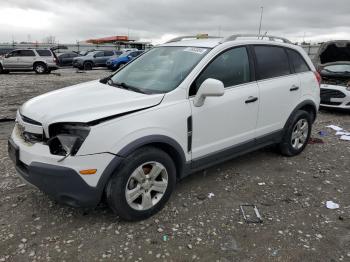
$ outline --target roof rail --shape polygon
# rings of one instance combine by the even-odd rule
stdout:
[[[292,44],[292,42],[287,39],[286,38],[269,35],[265,35],[247,34],[236,34],[227,37],[223,39],[220,43],[224,43],[225,42],[237,40],[237,38],[250,37],[256,37],[259,41],[259,39],[264,40],[262,39],[266,38],[270,41],[273,41],[280,40],[284,43]]]
[[[181,41],[187,39],[203,39],[218,38],[222,38],[220,37],[213,36],[203,35],[205,36],[201,35],[194,35],[190,36],[180,36],[172,39],[164,43],[169,43]]]

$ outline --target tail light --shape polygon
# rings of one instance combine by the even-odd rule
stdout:
[[[314,73],[320,87],[322,80],[322,78],[319,72],[315,71]]]

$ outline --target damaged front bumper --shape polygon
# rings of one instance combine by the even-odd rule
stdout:
[[[109,153],[105,153],[68,157],[63,161],[59,161],[63,157],[51,154],[48,146],[43,143],[36,143],[32,144],[27,142],[21,137],[16,125],[11,137],[8,142],[8,153],[15,165],[17,174],[28,183],[38,188],[52,197],[57,201],[64,204],[75,207],[94,207],[100,202],[105,185],[115,168],[120,163],[121,158]],[[96,169],[96,173],[91,175],[80,175],[79,170]]]

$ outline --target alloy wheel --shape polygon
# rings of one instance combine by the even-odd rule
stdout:
[[[151,208],[157,204],[161,200],[165,193],[168,186],[168,174],[166,169],[161,163],[157,162],[148,162],[141,165],[131,174],[126,185],[125,192],[126,201],[130,207],[136,210],[141,211],[147,210]]]

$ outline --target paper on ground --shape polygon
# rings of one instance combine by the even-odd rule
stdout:
[[[329,209],[338,209],[339,208],[339,204],[335,203],[332,201],[327,201],[326,203],[326,207]]]
[[[343,134],[340,138],[341,140],[350,141],[350,136],[344,135]]]
[[[338,131],[337,130],[336,135],[343,135],[350,136],[350,132]]]
[[[329,126],[325,126],[332,129],[336,131],[340,131],[344,129],[343,128],[333,125],[327,125]]]

